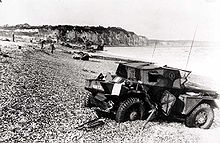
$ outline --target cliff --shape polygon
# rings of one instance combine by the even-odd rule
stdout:
[[[147,44],[147,38],[145,37],[136,35],[134,32],[130,32],[125,30],[121,28],[111,27],[105,28],[101,26],[97,27],[81,26],[56,26],[52,27],[53,30],[57,30],[57,34],[58,40],[65,41],[73,43],[77,43],[89,45],[96,44],[104,44],[108,46],[146,46]]]
[[[27,24],[18,24],[20,25],[12,26],[7,26],[1,27],[1,29],[14,31],[13,32],[18,35],[23,35],[41,37],[55,39],[61,42],[67,42],[77,44],[93,45],[93,44],[97,45],[98,44],[104,44],[107,46],[146,46],[147,44],[148,39],[144,36],[140,36],[132,32],[127,31],[119,27],[107,27],[107,28],[100,26],[96,27],[92,26],[78,26],[64,25],[52,26],[48,25],[40,26],[31,26]]]
[[[126,47],[131,46],[135,47],[136,46],[155,46],[155,42],[157,46],[169,46],[173,47],[184,46],[184,47],[191,46],[193,40],[165,40],[149,39],[143,36],[138,35],[133,32],[127,31],[119,27],[107,27],[107,28],[100,26],[97,27],[93,26],[79,26],[63,25],[53,26],[49,25],[37,26],[31,26],[27,23],[23,24],[19,24],[14,26],[9,26],[7,25],[0,27],[0,40],[1,36],[11,38],[14,33],[17,40],[22,40],[26,39],[30,41],[30,39],[37,41],[43,40],[50,40],[57,41],[61,43],[71,44],[77,44],[89,46],[92,45],[100,45],[105,44],[105,46],[113,46],[117,47],[124,46]],[[198,41],[194,41],[193,46],[213,46],[220,45],[220,42]]]

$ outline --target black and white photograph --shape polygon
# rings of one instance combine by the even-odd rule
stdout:
[[[0,0],[0,143],[210,143],[220,143],[220,69],[219,65],[220,57],[220,0],[214,0],[72,0]]]

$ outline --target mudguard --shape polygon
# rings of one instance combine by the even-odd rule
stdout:
[[[183,94],[185,95],[180,95],[179,98],[184,104],[184,107],[182,111],[180,112],[184,115],[187,115],[188,114],[199,104],[203,101],[205,101],[209,103],[213,106],[215,107],[215,105],[213,105],[214,101],[214,99],[213,98],[208,96],[207,97],[194,95]]]

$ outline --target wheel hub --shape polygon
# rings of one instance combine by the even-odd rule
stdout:
[[[137,119],[138,115],[139,114],[135,111],[134,111],[130,113],[130,120],[132,121]]]
[[[204,124],[207,120],[207,116],[206,112],[202,111],[204,112],[200,112],[196,117],[196,122],[199,126],[200,125]]]

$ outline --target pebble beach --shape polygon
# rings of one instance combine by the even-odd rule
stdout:
[[[97,77],[101,73],[105,73],[109,72],[114,73],[120,60],[114,60],[102,58],[92,58],[88,61],[75,60],[65,47],[57,46],[55,51],[52,55],[48,49],[40,50],[39,45],[29,44],[21,44],[21,49],[18,48],[19,43],[8,42],[0,43],[1,52],[9,56],[0,56],[0,73],[1,77],[0,86],[1,89],[0,94],[0,142],[49,142],[54,143],[58,142],[103,143],[112,142],[139,143],[143,142],[154,143],[164,143],[168,142],[177,143],[203,143],[207,142],[218,143],[220,140],[217,134],[220,130],[220,115],[219,110],[215,110],[215,119],[211,129],[207,130],[191,128],[186,127],[183,122],[153,121],[148,123],[143,131],[141,131],[145,121],[138,121],[119,123],[113,120],[105,119],[105,125],[87,130],[77,130],[75,127],[82,123],[98,117],[95,112],[83,106],[83,101],[88,93],[84,88],[85,84],[85,79]]]

